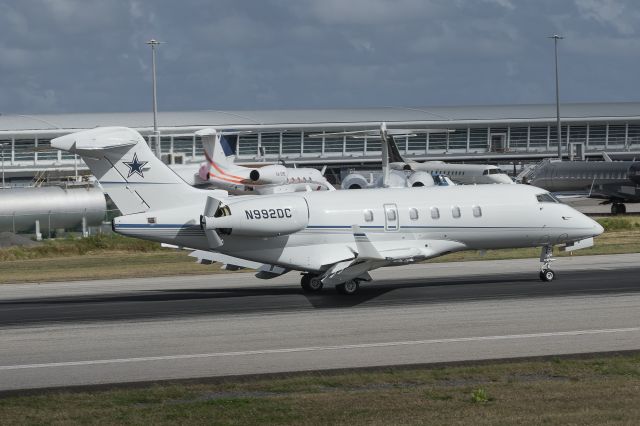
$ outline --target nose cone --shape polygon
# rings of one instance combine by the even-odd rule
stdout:
[[[498,173],[500,174],[495,174],[490,176],[490,180],[494,183],[503,184],[512,184],[514,183],[512,179],[506,174],[502,173]]]
[[[581,218],[580,219],[580,228],[585,230],[588,235],[585,237],[594,237],[600,235],[604,232],[604,228],[596,221],[583,214],[580,214]]]
[[[592,220],[593,223],[594,221],[594,226],[596,234],[594,236],[600,235],[604,232],[604,228],[597,222]]]

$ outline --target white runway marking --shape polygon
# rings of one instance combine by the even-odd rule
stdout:
[[[549,337],[593,335],[600,334],[625,333],[640,332],[640,327],[633,327],[629,328],[581,330],[554,332],[471,337],[449,338],[422,340],[387,342],[326,346],[254,350],[226,352],[140,357],[76,361],[0,366],[0,371],[13,370],[61,367],[86,366],[105,364],[116,364],[155,361],[178,360],[245,356],[305,352],[309,352],[389,347],[400,346],[408,346],[465,342],[529,339]]]

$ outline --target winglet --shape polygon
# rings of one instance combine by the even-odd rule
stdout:
[[[372,259],[381,260],[385,259],[374,246],[369,239],[366,234],[362,231],[358,225],[354,224],[352,227],[354,237],[356,245],[357,257],[361,259]]]

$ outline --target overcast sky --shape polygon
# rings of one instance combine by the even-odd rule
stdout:
[[[130,111],[151,109],[150,49],[144,43],[152,37],[167,42],[158,51],[158,101],[160,110],[239,109],[497,104],[554,102],[553,42],[545,37],[558,32],[566,37],[559,45],[562,101],[639,101],[640,57],[640,2],[634,0],[183,0],[0,0],[0,112],[4,114]]]

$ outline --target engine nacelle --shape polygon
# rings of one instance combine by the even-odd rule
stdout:
[[[361,174],[357,173],[353,173],[346,176],[342,181],[341,185],[342,189],[363,189],[371,187],[371,183]]]
[[[427,187],[436,186],[432,175],[429,173],[421,171],[412,172],[408,178],[408,186],[413,187]]]
[[[243,200],[220,206],[213,217],[203,216],[201,222],[203,229],[215,229],[220,235],[231,235],[261,237],[273,237],[292,234],[306,228],[309,220],[309,212],[307,203],[303,197],[282,195],[284,196],[265,196],[257,199]]]
[[[283,184],[287,183],[287,170],[285,166],[279,165],[268,165],[251,171],[249,176],[251,180],[257,184]]]

